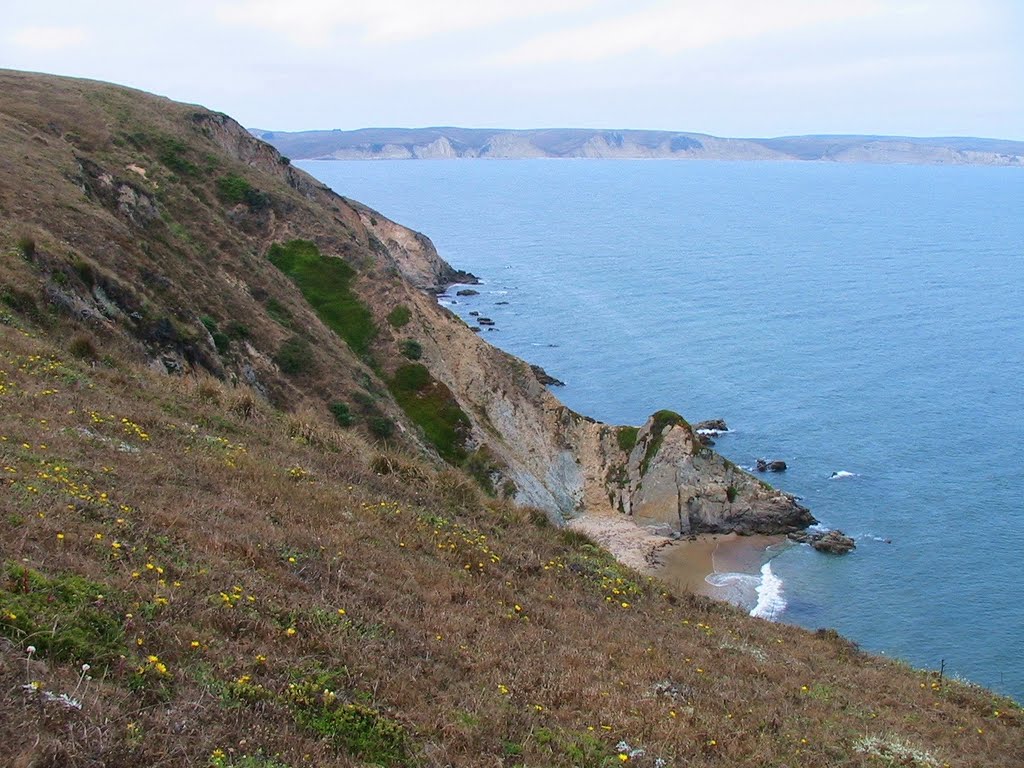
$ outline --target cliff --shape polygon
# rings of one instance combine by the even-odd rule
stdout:
[[[516,158],[663,159],[692,159],[762,161],[766,160],[954,165],[1024,166],[1024,142],[981,138],[945,137],[926,138],[854,135],[827,136],[817,135],[770,138],[725,138],[697,133],[642,130],[547,129],[527,130],[445,128],[400,129],[395,127],[349,130],[284,132],[253,129],[253,133],[294,159],[329,159],[352,160],[385,159]]]
[[[490,348],[436,302],[432,293],[453,276],[427,239],[329,191],[219,113],[106,84],[0,71],[0,746],[0,764],[16,766],[207,766],[211,768],[552,766],[817,765],[1009,765],[1023,762],[1020,707],[974,685],[868,654],[830,630],[814,632],[752,618],[731,606],[672,589],[617,562],[579,531],[551,524],[586,510],[638,532],[624,513],[679,530],[782,529],[807,522],[805,510],[701,447],[682,416],[662,410],[641,428],[600,425],[561,406],[526,363]]]
[[[763,486],[696,443],[684,421],[644,426],[637,447],[623,448],[616,429],[571,412],[542,385],[526,364],[486,344],[433,298],[448,282],[472,278],[446,264],[429,239],[329,190],[225,115],[119,89],[8,73],[3,76],[5,112],[8,118],[8,180],[0,201],[21,224],[38,232],[42,289],[52,304],[128,344],[143,361],[179,376],[200,371],[247,384],[279,407],[314,409],[330,424],[330,407],[344,407],[356,429],[472,470],[487,489],[540,509],[559,523],[579,514],[625,512],[678,532],[794,530],[814,520],[791,497]],[[60,119],[34,114],[29,90],[59,84]],[[654,441],[663,449],[637,458]],[[35,164],[38,174],[26,175],[26,159]]]

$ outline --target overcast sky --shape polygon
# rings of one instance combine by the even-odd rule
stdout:
[[[655,128],[740,137],[816,133],[989,136],[1024,140],[1024,0],[363,0],[178,0],[154,3],[116,0],[0,0],[0,66],[114,81],[227,112],[247,126],[281,130],[406,126]]]

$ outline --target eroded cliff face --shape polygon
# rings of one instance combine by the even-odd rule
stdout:
[[[643,427],[628,462],[628,483],[620,492],[621,508],[641,521],[656,523],[683,534],[736,532],[741,534],[764,533],[785,533],[805,527],[815,522],[809,512],[792,496],[776,489],[752,476],[709,448],[702,445],[688,424],[670,424],[663,427],[657,454],[644,465],[648,452],[657,439],[658,421],[652,417]]]
[[[576,413],[562,404],[537,378],[527,364],[485,343],[453,314],[438,305],[433,298],[412,290],[407,299],[416,312],[425,361],[434,376],[450,388],[472,420],[474,446],[486,446],[502,479],[513,482],[516,501],[544,510],[558,524],[583,513],[625,514],[664,533],[688,534],[709,532],[780,533],[807,527],[815,518],[790,495],[768,486],[700,443],[689,424],[676,414],[652,416],[640,429],[603,424]],[[625,448],[619,434],[624,430],[635,432],[635,446]]]

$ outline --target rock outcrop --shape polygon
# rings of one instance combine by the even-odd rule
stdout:
[[[534,374],[541,383],[547,386],[564,386],[566,383],[548,374],[541,366],[535,365],[530,366]]]
[[[702,421],[694,425],[694,431],[700,434],[720,434],[730,431],[724,419],[717,418]]]
[[[837,530],[827,531],[802,531],[790,533],[788,537],[792,541],[808,544],[818,551],[833,554],[845,554],[852,550],[856,547],[854,539]]]

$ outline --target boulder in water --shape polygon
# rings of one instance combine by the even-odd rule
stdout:
[[[830,554],[845,554],[856,547],[854,539],[837,530],[817,531],[813,532],[801,531],[790,533],[788,539],[800,543],[807,543],[816,550]]]
[[[717,434],[730,431],[724,419],[710,419],[697,423],[694,427],[695,432],[699,434]]]

